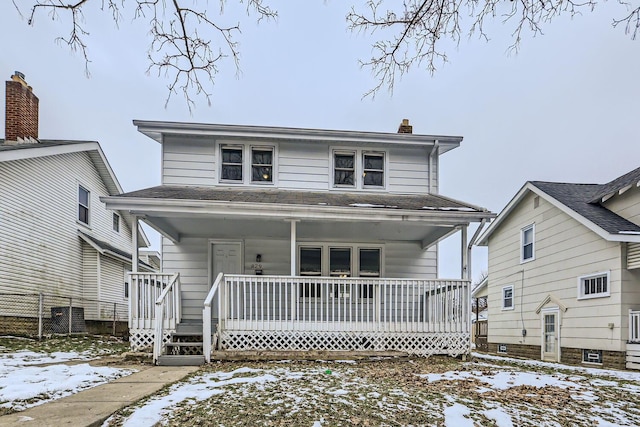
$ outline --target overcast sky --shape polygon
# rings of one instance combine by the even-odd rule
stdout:
[[[395,132],[402,118],[410,119],[414,133],[464,135],[462,146],[442,156],[440,193],[499,212],[527,180],[603,183],[640,166],[640,126],[638,102],[640,98],[640,42],[611,27],[612,18],[624,15],[623,7],[611,1],[590,14],[546,25],[544,36],[524,38],[518,55],[507,54],[512,26],[497,23],[491,27],[491,42],[465,38],[448,52],[450,62],[440,67],[434,76],[416,68],[396,84],[393,94],[383,91],[374,99],[361,97],[375,82],[367,70],[360,69],[357,60],[370,56],[371,36],[347,32],[345,18],[349,2],[325,1],[286,2],[282,0],[269,2],[279,11],[278,21],[256,24],[242,14],[242,35],[237,39],[240,43],[242,73],[237,77],[232,66],[224,66],[213,87],[213,106],[200,99],[190,115],[183,97],[175,96],[165,109],[167,79],[146,74],[147,28],[144,21],[133,21],[127,12],[117,30],[108,13],[87,13],[90,79],[86,77],[83,57],[54,41],[57,36],[67,36],[66,21],[54,21],[42,14],[31,28],[9,1],[0,4],[0,33],[3,37],[0,59],[0,77],[7,81],[15,70],[23,72],[40,100],[40,138],[99,140],[125,192],[160,184],[160,146],[136,131],[131,120],[137,119]],[[457,239],[442,246],[440,277],[459,277],[459,243]],[[486,267],[486,249],[475,249],[472,275],[477,278]],[[4,120],[0,121],[0,135],[4,135]],[[227,16],[233,23],[239,16]]]

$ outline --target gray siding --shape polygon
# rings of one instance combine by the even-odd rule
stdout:
[[[93,283],[82,269],[83,254],[81,241],[77,234],[78,228],[123,250],[130,251],[131,234],[128,224],[121,220],[120,234],[112,231],[112,211],[107,211],[98,198],[108,192],[88,154],[83,152],[30,159],[0,162],[0,224],[2,228],[0,235],[0,292],[34,293],[39,292],[69,297],[84,297],[83,282]],[[78,183],[90,190],[90,222],[89,227],[77,222],[78,208]],[[94,291],[86,290],[87,295]]]

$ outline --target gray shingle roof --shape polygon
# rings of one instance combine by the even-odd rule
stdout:
[[[601,187],[598,193],[594,197],[591,201],[593,202],[597,202],[604,197],[621,189],[630,185],[634,185],[640,182],[640,167],[627,173],[621,176],[606,184],[599,186]]]
[[[84,238],[86,238],[90,240],[103,251],[108,251],[127,259],[132,260],[132,254],[122,250],[108,243],[98,239],[84,232],[80,232]],[[154,270],[154,267],[140,260],[139,259],[139,263],[143,265],[149,269]]]
[[[637,225],[614,213],[598,203],[600,199],[600,194],[607,194],[611,191],[605,191],[605,188],[613,188],[612,184],[618,180],[615,180],[610,183],[601,185],[593,184],[556,183],[552,182],[532,181],[531,184],[535,186],[550,196],[554,198],[593,223],[610,233],[616,234],[627,231],[636,232],[640,232],[640,226]]]
[[[384,193],[355,193],[317,192],[271,189],[262,189],[202,187],[187,187],[163,185],[122,194],[117,197],[153,199],[194,200],[208,201],[294,205],[364,208],[399,209],[426,211],[444,211],[478,213],[490,213],[485,209],[437,195],[399,195]]]

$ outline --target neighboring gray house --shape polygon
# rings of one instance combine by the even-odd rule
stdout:
[[[405,119],[397,133],[386,133],[252,126],[134,121],[139,130],[162,145],[162,185],[102,199],[109,209],[129,211],[162,234],[162,275],[132,274],[134,305],[131,321],[132,346],[141,348],[154,343],[157,362],[163,352],[172,355],[201,355],[181,363],[208,360],[212,350],[398,350],[418,354],[461,354],[470,351],[467,227],[470,222],[483,222],[495,216],[486,210],[439,195],[439,156],[459,146],[462,137],[415,135]],[[461,280],[438,280],[437,242],[462,229]],[[199,334],[204,344],[169,343],[164,350],[162,345],[176,329],[171,340],[186,341],[183,331]]]
[[[582,184],[543,182],[535,181],[526,183],[477,241],[489,248],[489,278],[487,288],[489,315],[488,333],[489,351],[552,361],[575,363],[590,363],[621,368],[625,366],[638,369],[640,340],[640,167],[606,184]]]
[[[38,140],[38,99],[18,72],[6,83],[6,139],[0,141],[0,295],[0,317],[3,326],[1,332],[11,332],[14,325],[22,325],[30,332],[29,322],[20,321],[38,315],[38,299],[31,305],[31,295],[45,294],[39,308],[48,319],[55,308],[60,306],[63,313],[71,305],[74,311],[82,312],[87,323],[114,320],[127,321],[128,303],[125,274],[131,270],[131,230],[132,216],[126,211],[106,209],[99,197],[121,194],[122,190],[98,143],[89,141]],[[140,229],[138,242],[146,246],[148,241]],[[147,264],[141,264],[144,270],[153,271]],[[50,332],[45,325],[44,333]]]

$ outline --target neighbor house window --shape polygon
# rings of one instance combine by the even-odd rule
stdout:
[[[521,230],[521,262],[529,261],[534,259],[534,242],[535,228],[533,223]]]
[[[582,363],[602,364],[603,362],[603,354],[602,350],[591,350],[583,349],[582,352]]]
[[[355,153],[351,152],[334,152],[334,185],[339,186],[355,186]]]
[[[509,310],[514,309],[514,287],[515,286],[511,285],[502,288],[502,309],[505,310]]]
[[[221,180],[230,181],[238,181],[242,182],[243,178],[243,147],[239,146],[223,146],[221,149],[221,157],[222,161],[221,168]]]
[[[384,153],[363,153],[363,182],[364,186],[380,187],[384,187]]]
[[[88,225],[89,223],[89,207],[90,191],[80,185],[78,188],[78,221]]]
[[[273,148],[252,148],[251,153],[251,164],[252,182],[262,182],[269,183],[273,182]]]
[[[590,298],[605,297],[610,296],[609,276],[609,272],[603,272],[591,275],[583,276],[578,278],[579,293],[578,298],[583,299]]]
[[[120,231],[120,217],[117,213],[113,213],[112,222],[113,231],[118,232]]]

